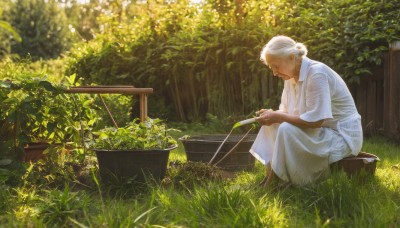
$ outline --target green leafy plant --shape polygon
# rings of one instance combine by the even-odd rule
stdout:
[[[119,150],[123,150],[138,149],[142,150],[153,149],[168,149],[177,146],[177,142],[168,133],[168,132],[176,129],[168,129],[165,124],[164,125],[160,119],[155,119],[147,118],[144,122],[140,122],[136,119],[129,123],[124,127],[117,128],[113,127],[108,127],[93,133],[95,137],[90,145],[94,149]]]
[[[20,157],[25,146],[30,143],[44,143],[65,145],[67,143],[72,143],[76,146],[79,142],[83,143],[82,137],[85,130],[90,130],[90,127],[94,124],[96,117],[95,113],[90,107],[91,100],[82,95],[69,95],[64,92],[67,87],[52,83],[44,77],[26,77],[22,74],[17,77],[10,80],[5,80],[1,81],[2,92],[0,94],[3,99],[1,110],[0,120],[2,136],[0,138],[2,142],[1,147],[9,151],[14,151],[14,154]],[[74,80],[72,76],[66,78],[69,82]]]
[[[50,225],[54,225],[56,224],[61,226],[76,225],[74,220],[84,218],[85,211],[87,208],[90,201],[89,197],[79,192],[72,192],[67,184],[63,190],[46,190],[44,191],[47,197],[40,198],[39,203],[40,215],[44,217],[45,222]]]
[[[65,101],[62,88],[58,88],[48,81],[42,78],[25,79],[12,81],[4,81],[2,84],[3,87],[13,90],[4,102],[8,105],[8,108],[6,114],[8,120],[16,125],[16,129],[20,142],[64,142],[66,129],[70,125],[70,121],[67,117],[68,110],[65,109],[69,107],[65,103]]]

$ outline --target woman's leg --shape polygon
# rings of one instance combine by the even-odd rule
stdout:
[[[273,172],[271,167],[270,162],[267,166],[266,164],[266,171],[265,176],[261,182],[259,184],[260,186],[264,186],[264,185],[268,178],[271,172]]]
[[[263,187],[268,188],[274,185],[279,181],[279,177],[275,174],[273,170],[271,169],[268,174],[267,177],[266,181],[264,182]]]

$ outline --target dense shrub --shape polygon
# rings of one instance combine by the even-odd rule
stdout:
[[[75,73],[84,79],[87,84],[132,84],[138,87],[153,87],[155,92],[149,100],[150,114],[155,113],[161,118],[186,120],[205,119],[207,112],[222,118],[231,115],[241,116],[252,115],[254,111],[261,107],[276,108],[280,97],[280,85],[270,74],[258,59],[261,48],[272,36],[280,34],[291,36],[309,47],[311,58],[325,62],[337,71],[349,82],[357,82],[359,78],[370,75],[373,69],[382,63],[382,56],[388,49],[388,42],[400,39],[400,28],[395,22],[399,21],[400,15],[396,9],[400,6],[400,1],[383,2],[376,0],[363,1],[359,0],[342,0],[336,1],[328,0],[313,2],[304,0],[296,1],[292,0],[263,2],[248,0],[239,5],[240,1],[211,1],[197,6],[185,1],[173,4],[157,4],[153,0],[151,7],[142,5],[146,9],[134,18],[126,18],[115,25],[113,18],[104,22],[106,28],[103,33],[83,47],[81,46],[72,53],[68,73]]]
[[[400,15],[397,10],[400,6],[400,1],[360,0],[338,0],[334,1],[328,0],[313,2],[305,0],[295,1],[289,0],[286,4],[278,9],[280,19],[277,28],[280,33],[291,35],[301,42],[305,42],[309,48],[311,56],[330,65],[342,75],[348,82],[359,81],[360,77],[371,75],[374,67],[381,65],[383,55],[388,49],[389,43],[395,40],[400,40],[400,25],[397,23],[400,19]]]
[[[29,54],[34,60],[42,58],[44,59],[55,58],[65,51],[69,49],[70,45],[70,32],[69,34],[67,19],[64,13],[58,6],[56,1],[52,0],[48,1],[44,0],[16,0],[11,3],[10,10],[5,13],[6,18],[17,31],[22,38],[22,42],[12,44],[10,52],[18,54],[22,57],[25,57]]]
[[[74,51],[71,57],[71,62],[68,73],[76,73],[78,77],[84,78],[86,83],[105,84],[132,84],[138,87],[153,87],[155,91],[149,100],[149,114],[155,113],[160,117],[170,119],[189,120],[205,118],[205,113],[212,113],[218,116],[224,116],[233,114],[242,115],[253,113],[254,109],[262,106],[269,101],[263,93],[268,85],[268,79],[262,78],[268,73],[258,59],[259,52],[271,29],[257,23],[256,17],[260,21],[260,16],[248,16],[249,20],[239,23],[235,21],[229,23],[224,19],[219,20],[222,16],[211,9],[212,5],[203,5],[204,12],[200,14],[195,7],[184,7],[180,5],[173,11],[172,6],[168,5],[152,10],[158,17],[163,17],[162,22],[153,19],[145,13],[141,18],[125,24],[119,24],[117,28],[112,26],[94,41]],[[278,89],[272,87],[267,95],[277,95]]]
[[[0,1],[0,40],[1,38],[2,42],[0,45],[0,59],[4,56],[10,54],[11,50],[11,43],[14,42],[18,42],[22,41],[20,36],[10,24],[6,21],[2,20],[3,9],[6,5],[4,3]]]

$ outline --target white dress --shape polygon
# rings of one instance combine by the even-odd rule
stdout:
[[[262,126],[250,150],[255,157],[265,165],[270,165],[280,179],[298,185],[302,185],[316,181],[329,175],[329,164],[351,155],[357,155],[361,150],[363,139],[363,134],[361,124],[361,118],[357,111],[354,101],[345,83],[339,75],[325,64],[303,57],[298,83],[291,79],[285,81],[279,111],[291,114],[299,115],[302,120],[310,122],[325,120],[321,128],[300,128],[288,123],[276,124],[269,126]]]

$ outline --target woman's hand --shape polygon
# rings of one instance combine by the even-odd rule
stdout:
[[[308,122],[301,119],[299,115],[293,115],[279,111],[280,110],[274,111],[271,109],[262,109],[256,112],[257,116],[256,121],[263,125],[273,125],[271,124],[286,122],[294,125],[301,128],[320,128],[324,122],[324,120],[321,120],[313,122]]]
[[[280,117],[281,112],[274,111],[271,109],[262,109],[255,113],[259,116],[256,119],[260,124],[265,125],[271,125],[275,123],[279,123],[281,122]]]
[[[256,115],[259,116],[266,111],[268,110],[266,109],[260,109],[260,110],[255,112]]]

